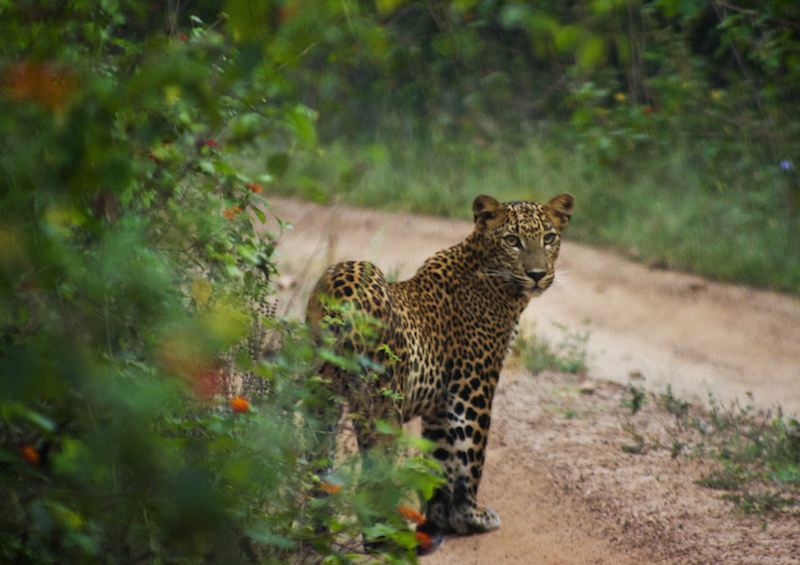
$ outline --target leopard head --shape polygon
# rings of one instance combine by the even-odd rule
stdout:
[[[476,197],[473,206],[475,221],[475,235],[484,248],[483,269],[485,274],[496,279],[510,292],[528,297],[538,296],[552,284],[555,274],[555,263],[559,253],[562,232],[569,222],[575,199],[570,194],[562,194],[553,198],[545,205],[529,202],[517,202],[501,203],[489,196],[483,195]]]

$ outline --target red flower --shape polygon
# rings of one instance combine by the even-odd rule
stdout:
[[[179,39],[182,41],[187,41],[188,39],[188,35],[184,33],[180,33],[179,35]]]
[[[21,446],[20,450],[23,457],[26,461],[32,465],[38,465],[40,461],[39,453],[35,448],[29,445],[26,445],[22,447]]]
[[[415,538],[423,550],[428,550],[431,546],[433,542],[432,537],[428,534],[423,532],[417,531],[415,534]]]
[[[253,183],[248,183],[244,184],[244,187],[250,190],[255,193],[258,193],[262,192],[262,188],[257,184]]]
[[[653,109],[651,106],[647,106],[643,108],[642,111],[644,115],[650,115],[653,113]]]
[[[213,149],[217,149],[222,150],[220,149],[224,148],[215,141],[210,139],[205,141],[205,145],[210,148]]]
[[[234,413],[238,414],[242,414],[246,413],[250,411],[250,406],[248,401],[244,398],[240,396],[236,396],[231,399],[230,405]]]

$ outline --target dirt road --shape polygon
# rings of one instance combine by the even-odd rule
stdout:
[[[631,373],[643,375],[648,391],[663,393],[669,383],[677,397],[701,404],[710,396],[723,405],[736,400],[766,408],[780,403],[786,413],[800,414],[800,302],[796,298],[710,282],[695,276],[649,269],[609,253],[571,243],[566,231],[555,286],[528,306],[522,328],[557,341],[561,336],[553,321],[575,330],[589,329],[589,377],[597,389],[590,397],[580,394],[574,377],[549,373],[534,378],[513,366],[504,372],[496,401],[481,500],[498,511],[504,525],[489,535],[450,539],[440,551],[424,560],[425,564],[454,563],[615,564],[642,563],[800,563],[800,533],[798,516],[788,515],[769,521],[735,514],[719,495],[694,484],[704,470],[702,462],[671,459],[668,449],[641,455],[622,454],[620,448],[634,424],[669,443],[670,423],[651,406],[633,424],[618,406]],[[408,278],[431,253],[461,241],[473,228],[470,222],[340,207],[323,207],[298,201],[269,197],[275,215],[295,227],[282,235],[278,253],[285,289],[279,293],[282,311],[300,316],[311,287],[326,264],[347,259],[369,259],[396,279]]]

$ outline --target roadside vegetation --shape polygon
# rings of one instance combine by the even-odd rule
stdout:
[[[521,336],[514,346],[514,351],[519,353],[524,367],[534,375],[546,370],[557,371],[574,374],[587,372],[589,366],[588,343],[590,333],[588,329],[580,330],[573,330],[565,325],[553,323],[561,332],[561,339],[556,343],[552,343],[545,338],[535,333]]]
[[[675,397],[671,388],[657,395],[647,393],[643,385],[629,384],[628,394],[621,402],[622,406],[630,410],[630,416],[624,425],[633,441],[620,447],[624,453],[641,454],[651,449],[668,449],[673,459],[682,457],[703,458],[716,462],[715,468],[696,481],[698,485],[723,492],[721,496],[743,512],[762,515],[785,512],[796,513],[800,507],[800,424],[795,416],[784,415],[779,407],[774,410],[759,410],[751,405],[742,407],[737,403],[723,408],[710,396],[708,406],[696,406]],[[661,411],[675,418],[669,433],[671,442],[666,444],[637,431],[636,414],[647,401],[655,403]]]
[[[284,563],[314,554],[335,564],[362,555],[361,534],[388,540],[382,555],[364,560],[413,561],[416,539],[396,507],[419,505],[417,496],[429,496],[437,478],[427,461],[411,457],[398,464],[377,456],[371,468],[359,473],[357,460],[343,460],[333,476],[322,471],[331,463],[313,447],[330,427],[324,410],[337,402],[313,374],[321,359],[353,366],[359,360],[335,357],[324,340],[312,340],[303,324],[275,318],[269,306],[276,270],[272,256],[278,234],[255,230],[270,212],[264,195],[295,154],[315,148],[314,112],[294,97],[277,50],[304,43],[306,28],[264,38],[251,2],[178,2],[118,1],[96,3],[0,2],[0,289],[0,560],[4,563]],[[236,165],[236,156],[253,143],[274,143],[274,147],[247,173]]]
[[[628,412],[622,425],[630,440],[619,446],[621,453],[641,455],[653,450],[668,450],[672,458],[703,458],[716,463],[714,470],[696,480],[698,485],[723,492],[721,496],[743,512],[767,516],[772,513],[797,512],[800,508],[800,423],[795,415],[784,414],[778,406],[772,410],[760,410],[749,404],[743,407],[736,403],[726,407],[721,405],[710,395],[707,405],[694,405],[675,396],[670,385],[665,392],[655,394],[648,391],[644,377],[638,374],[627,386],[619,405]],[[580,375],[588,369],[587,348],[590,332],[559,326],[563,336],[558,343],[552,343],[534,334],[520,337],[514,348],[523,367],[534,375],[546,370]],[[648,435],[646,422],[640,422],[642,407],[651,403],[658,412],[673,419],[666,424],[668,442],[662,437]],[[556,408],[567,418],[581,417],[581,412],[568,405]],[[572,394],[593,394],[594,386],[583,386],[571,389]]]

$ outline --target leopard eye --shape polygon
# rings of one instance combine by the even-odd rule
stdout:
[[[556,234],[551,232],[544,235],[543,241],[545,245],[549,245],[553,243],[556,239]]]
[[[508,235],[504,237],[505,242],[512,247],[519,248],[523,247],[520,238],[514,235]]]

